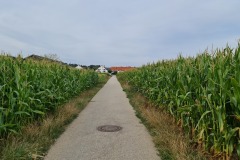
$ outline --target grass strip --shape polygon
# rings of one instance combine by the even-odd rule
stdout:
[[[0,139],[0,160],[18,160],[23,159],[30,160],[34,159],[35,160],[39,160],[43,159],[51,145],[55,142],[58,137],[64,132],[66,128],[78,115],[87,105],[93,97],[103,86],[107,82],[108,78],[106,75],[100,75],[99,84],[95,87],[89,90],[85,91],[78,96],[72,99],[67,103],[62,106],[58,107],[54,113],[48,115],[41,121],[36,121],[22,128],[21,132],[18,134],[10,134],[4,139]]]
[[[183,133],[183,131],[176,124],[174,118],[167,113],[162,109],[156,106],[151,103],[139,93],[135,92],[131,88],[126,82],[119,78],[119,80],[130,101],[131,104],[136,112],[136,116],[141,119],[142,123],[145,125],[153,139],[155,146],[159,152],[159,156],[161,157],[161,160],[203,160],[207,157],[201,153],[199,149],[195,147]]]

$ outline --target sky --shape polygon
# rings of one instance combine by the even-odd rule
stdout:
[[[195,0],[126,0],[33,0],[0,0],[0,49],[1,53],[9,53],[14,56],[20,54],[24,57],[33,54],[41,55],[52,54],[57,54],[60,60],[67,63],[74,63],[82,65],[104,65],[109,67],[114,66],[140,66],[160,60],[175,59],[180,54],[184,56],[195,56],[207,49],[210,51],[215,48],[224,48],[227,44],[231,47],[236,47],[240,38],[240,16],[239,12],[240,0],[203,0],[199,1]]]

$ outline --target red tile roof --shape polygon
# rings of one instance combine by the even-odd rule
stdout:
[[[136,68],[134,67],[110,67],[110,70],[115,71],[128,71]]]

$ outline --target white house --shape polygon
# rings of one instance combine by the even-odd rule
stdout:
[[[97,72],[104,73],[108,73],[108,71],[104,66],[100,66],[96,71]]]
[[[79,66],[74,67],[77,69],[82,70],[84,68],[82,67],[78,65]]]

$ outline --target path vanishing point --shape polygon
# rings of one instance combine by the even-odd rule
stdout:
[[[135,115],[135,113],[120,85],[120,84],[114,75],[95,96],[88,105],[70,125],[63,134],[59,137],[55,143],[50,149],[44,160],[159,160],[156,150],[152,141],[151,137],[145,127]],[[113,132],[114,128],[119,131]],[[115,125],[113,126],[103,126],[105,125]],[[113,127],[115,126],[121,126],[119,127]],[[106,131],[104,132],[98,130],[100,130]]]

